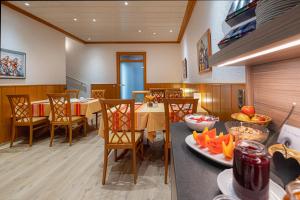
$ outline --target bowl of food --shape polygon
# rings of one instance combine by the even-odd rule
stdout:
[[[229,121],[225,123],[225,125],[227,132],[233,135],[235,140],[235,141],[242,140],[253,140],[258,142],[263,143],[267,140],[270,132],[269,131],[266,127],[255,124],[248,123],[246,122],[233,121]]]
[[[188,127],[193,130],[198,131],[203,131],[206,126],[209,130],[210,129],[215,125],[215,122],[219,121],[219,118],[214,116],[208,115],[195,114],[185,115],[185,121]]]
[[[243,106],[240,112],[238,113],[234,113],[230,116],[235,120],[236,120],[253,124],[257,124],[267,126],[272,120],[272,118],[266,115],[261,114],[257,114],[255,111],[255,110],[254,106]]]

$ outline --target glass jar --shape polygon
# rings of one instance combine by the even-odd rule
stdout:
[[[254,141],[244,140],[238,141],[234,150],[233,171],[233,187],[236,194],[240,199],[247,200],[269,200],[269,186],[270,164],[270,158],[265,149],[265,146],[262,144]]]
[[[284,198],[284,200],[300,200],[300,180],[295,180],[297,181],[294,181],[290,183],[286,186],[286,190],[287,194]]]

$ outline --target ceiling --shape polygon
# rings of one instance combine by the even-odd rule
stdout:
[[[147,41],[151,42],[166,41],[177,41],[181,26],[185,13],[187,5],[187,1],[127,1],[128,5],[123,1],[8,1],[16,6],[42,19],[87,42],[118,42]],[[78,20],[74,21],[75,17]]]

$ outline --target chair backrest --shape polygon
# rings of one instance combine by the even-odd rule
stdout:
[[[164,102],[165,114],[166,134],[166,138],[168,142],[169,140],[169,136],[170,122],[183,122],[186,115],[196,113],[197,111],[197,109],[198,99],[188,98],[174,98],[172,99],[165,99]]]
[[[7,95],[8,98],[10,103],[12,114],[12,115],[14,122],[21,123],[31,123],[32,121],[32,109],[30,100],[29,95],[25,95]]]
[[[104,99],[105,97],[105,90],[91,90],[91,97],[97,99]]]
[[[132,91],[132,99],[133,99],[137,102],[146,102],[145,98],[146,96],[146,95],[150,94],[150,91],[142,90],[144,91]],[[140,98],[141,97],[143,98]]]
[[[51,114],[51,120],[52,122],[61,123],[68,123],[72,121],[71,109],[70,96],[69,94],[63,93],[57,93],[53,94],[48,94],[49,102],[50,100]]]
[[[150,91],[150,96],[151,94],[154,98],[154,101],[160,103],[162,103],[165,97],[165,89],[155,88],[151,88]]]
[[[77,90],[65,90],[65,93],[70,95],[70,98],[77,98],[78,100],[79,96],[79,92],[81,91]]]
[[[135,128],[134,105],[134,99],[127,100],[115,99],[101,99],[100,101],[101,105],[104,124],[104,133],[105,143],[109,145],[134,145],[135,139]]]
[[[180,89],[167,89],[165,92],[165,98],[182,98],[183,94],[183,91]]]

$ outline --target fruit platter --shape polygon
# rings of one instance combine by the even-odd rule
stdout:
[[[198,131],[203,131],[206,126],[209,130],[210,129],[216,124],[214,123],[220,120],[218,119],[220,118],[209,115],[194,114],[190,114],[185,116],[185,121],[188,127],[193,130]]]
[[[272,120],[272,118],[268,116],[261,114],[257,114],[255,111],[255,110],[254,106],[243,106],[240,112],[238,113],[234,113],[231,115],[231,119],[232,118],[239,121],[245,122],[262,125],[267,126]]]
[[[215,128],[210,130],[206,127],[201,134],[195,131],[190,135],[186,137],[185,141],[188,146],[197,152],[206,157],[216,162],[225,166],[232,167],[233,151],[235,146],[234,137],[230,134],[225,134],[221,131],[217,136],[217,132]]]

